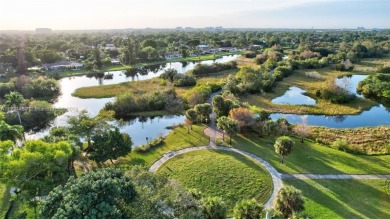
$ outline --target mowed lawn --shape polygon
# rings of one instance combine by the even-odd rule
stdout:
[[[302,144],[298,138],[294,138],[295,144],[292,153],[285,158],[285,164],[280,164],[280,157],[276,154],[273,146],[276,139],[275,137],[270,137],[260,138],[253,134],[248,134],[247,136],[239,135],[233,138],[233,147],[243,150],[256,155],[266,160],[280,172],[285,173],[305,173],[328,174],[383,174],[390,174],[390,155],[374,156],[352,154],[333,149],[315,142],[307,140]]]
[[[184,148],[198,146],[204,146],[209,144],[209,137],[204,134],[203,130],[207,127],[203,125],[192,125],[193,129],[188,133],[187,127],[177,127],[171,131],[165,139],[162,145],[152,149],[147,152],[139,152],[133,151],[127,156],[118,160],[118,163],[122,165],[143,165],[149,167],[156,161],[166,153],[170,151],[177,150]]]
[[[205,196],[218,196],[223,198],[231,211],[238,200],[247,199],[255,198],[262,203],[266,202],[270,196],[273,187],[271,178],[269,174],[263,167],[252,160],[241,155],[232,152],[215,150],[203,150],[201,151],[195,151],[186,153],[173,158],[163,165],[158,171],[158,173],[165,174],[172,178],[176,179],[189,189],[194,188],[201,192]]]
[[[291,185],[302,191],[305,201],[305,211],[315,218],[330,218],[334,219],[339,218],[376,218],[381,219],[390,218],[390,195],[385,192],[386,180],[291,180],[293,179],[284,181],[284,185]]]

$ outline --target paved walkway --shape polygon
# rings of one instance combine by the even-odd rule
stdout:
[[[390,179],[390,174],[388,175],[384,175],[364,174],[281,174],[281,178],[284,179]]]
[[[166,162],[170,159],[178,155],[186,153],[193,151],[204,150],[222,150],[234,152],[253,159],[264,167],[270,174],[272,179],[273,185],[273,190],[271,195],[267,202],[263,205],[266,209],[270,209],[273,207],[273,203],[277,193],[283,186],[282,179],[342,179],[390,179],[390,175],[377,175],[369,174],[365,175],[353,174],[281,174],[272,166],[266,161],[260,158],[255,155],[249,153],[238,149],[221,146],[200,146],[198,147],[192,147],[166,153],[149,168],[149,172],[155,172]]]
[[[247,152],[232,148],[221,146],[201,146],[197,147],[192,147],[183,149],[176,151],[169,152],[165,154],[149,168],[149,172],[155,172],[166,162],[170,159],[178,155],[193,151],[204,150],[208,150],[213,149],[229,151],[237,153],[251,158],[261,164],[270,173],[273,183],[273,191],[270,198],[264,205],[266,209],[271,209],[273,205],[273,201],[275,198],[277,193],[283,186],[281,175],[278,171],[267,162],[260,158],[254,155]]]

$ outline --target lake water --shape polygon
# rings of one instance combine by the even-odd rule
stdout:
[[[297,87],[290,87],[289,90],[286,91],[284,95],[273,99],[272,102],[273,103],[278,104],[282,104],[301,105],[316,105],[316,101],[313,98],[303,95],[304,91],[305,93],[306,91]]]
[[[75,116],[82,110],[87,110],[91,116],[96,116],[105,105],[107,103],[116,99],[114,98],[106,98],[96,99],[98,98],[82,99],[71,95],[78,88],[92,86],[115,84],[125,82],[137,80],[144,80],[157,77],[167,69],[172,68],[176,69],[179,73],[183,73],[194,68],[196,64],[200,63],[202,64],[223,63],[237,59],[239,55],[229,55],[218,59],[198,62],[188,62],[186,63],[176,62],[154,66],[150,68],[146,68],[139,72],[133,77],[127,77],[124,73],[124,71],[114,71],[108,73],[113,74],[113,79],[107,79],[83,76],[68,77],[59,80],[62,93],[53,107],[58,108],[64,108],[68,109],[68,112],[55,118],[52,123],[52,126],[68,126],[67,121],[70,116]],[[145,144],[147,136],[151,140],[161,135],[164,136],[170,132],[166,127],[179,124],[184,122],[184,116],[165,116],[163,117],[135,118],[125,122],[125,124],[120,126],[121,131],[130,134],[135,145]],[[48,128],[36,133],[31,133],[26,136],[28,139],[41,138],[49,133],[50,128]],[[113,124],[119,126],[118,122]]]
[[[271,114],[271,119],[276,120],[282,117],[286,118],[290,123],[296,124],[302,122],[302,117],[306,117],[308,125],[320,126],[324,126],[332,128],[350,128],[371,126],[375,126],[390,125],[390,112],[384,106],[381,105],[372,107],[369,111],[365,111],[358,115],[335,116],[313,115],[307,115],[287,114],[283,114],[279,113]]]
[[[347,75],[349,76],[344,76],[335,80],[336,85],[348,91],[349,93],[354,94],[359,97],[363,97],[363,95],[361,95],[357,94],[356,90],[357,90],[358,83],[368,77],[368,75]]]
[[[382,105],[372,107],[369,111],[365,111],[358,115],[329,116],[319,115],[308,115],[286,114],[276,113],[269,116],[274,120],[282,117],[286,118],[289,122],[294,124],[302,122],[302,117],[305,117],[309,125],[320,126],[324,126],[332,128],[351,128],[373,126],[390,125],[390,109],[388,109]],[[364,98],[363,96],[356,93],[356,88],[359,82],[367,77],[367,75],[352,75],[339,78],[335,80],[336,85],[347,90],[352,94],[354,94],[359,97]],[[281,97],[284,97],[287,101],[289,97],[285,95]],[[290,97],[294,99],[294,96]]]

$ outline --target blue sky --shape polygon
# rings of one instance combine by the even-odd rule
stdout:
[[[39,27],[49,27],[53,29],[103,29],[126,28],[143,28],[147,27],[158,28],[172,28],[178,26],[204,27],[209,26],[218,26],[244,28],[246,27],[261,28],[354,28],[361,26],[368,28],[390,28],[390,0],[262,0],[129,0],[18,0],[0,0],[2,11],[0,15],[0,30],[10,29],[29,30]]]

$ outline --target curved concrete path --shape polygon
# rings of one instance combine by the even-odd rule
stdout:
[[[247,157],[251,158],[263,166],[270,174],[272,179],[273,185],[273,189],[272,193],[270,197],[264,205],[265,209],[271,209],[273,205],[273,202],[275,198],[277,193],[283,186],[282,178],[280,173],[272,166],[264,160],[254,155],[244,151],[233,148],[230,148],[222,146],[200,146],[198,147],[192,147],[166,153],[149,168],[149,172],[155,172],[166,162],[170,159],[178,155],[193,151],[202,150],[211,150],[213,149],[229,151],[237,153]]]
[[[254,160],[263,166],[270,174],[272,179],[273,185],[273,189],[272,193],[270,197],[264,205],[265,209],[270,209],[273,207],[273,203],[277,193],[283,186],[282,179],[390,179],[390,174],[385,175],[363,174],[283,174],[279,173],[276,169],[267,162],[261,158],[249,153],[238,149],[221,146],[200,146],[198,147],[192,147],[166,153],[149,168],[149,172],[155,172],[166,162],[170,159],[178,155],[186,153],[193,151],[204,150],[222,150],[234,152],[250,158]]]

